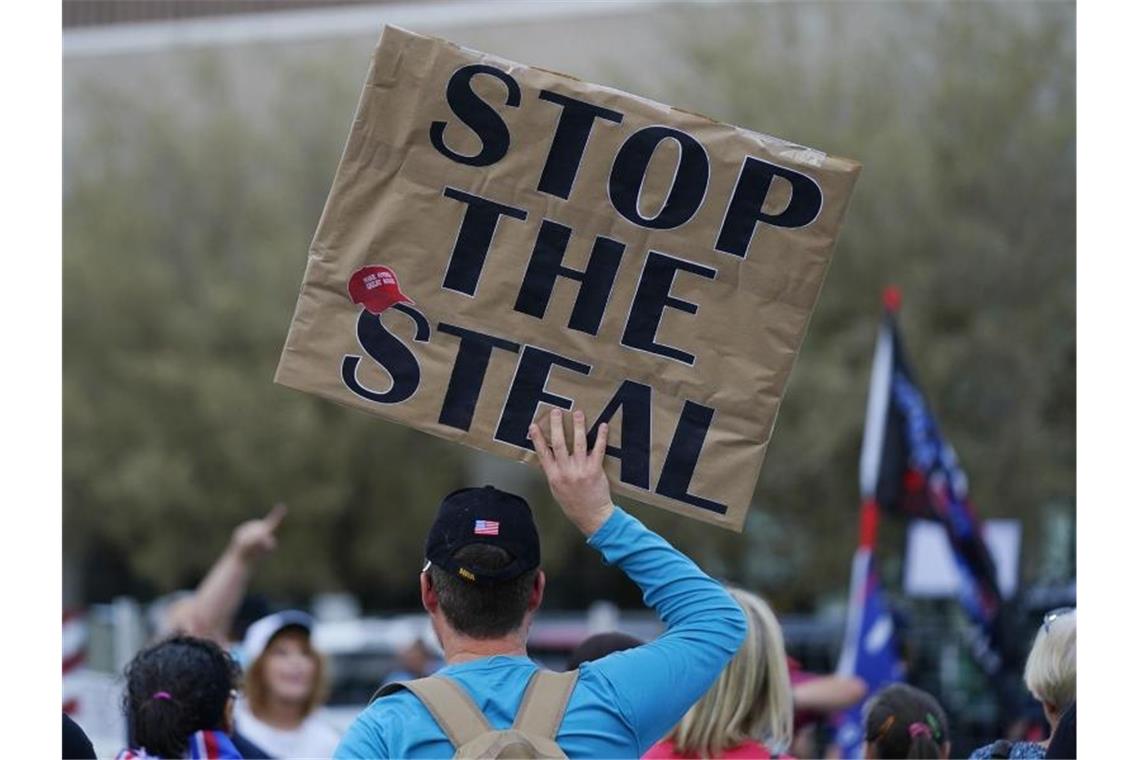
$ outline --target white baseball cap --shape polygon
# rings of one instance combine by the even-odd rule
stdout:
[[[242,655],[247,663],[252,663],[262,654],[272,638],[285,628],[296,627],[302,628],[308,633],[312,632],[314,621],[311,615],[299,610],[286,610],[263,617],[251,624],[247,630],[242,646]]]

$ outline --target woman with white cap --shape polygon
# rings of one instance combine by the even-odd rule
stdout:
[[[319,709],[326,696],[324,658],[312,647],[311,636],[313,621],[308,614],[294,609],[266,616],[250,625],[242,645],[242,655],[246,665],[243,698],[236,704],[235,719],[237,733],[274,757],[305,758],[330,757],[340,738],[338,733],[322,716]]]

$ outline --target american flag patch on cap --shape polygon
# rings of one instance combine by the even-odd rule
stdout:
[[[474,535],[484,535],[495,536],[499,535],[499,522],[487,520],[476,520],[474,526]]]

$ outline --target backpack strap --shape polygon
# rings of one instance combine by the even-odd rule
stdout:
[[[542,737],[554,740],[562,721],[572,692],[578,679],[579,671],[575,669],[565,673],[537,670],[532,676],[523,697],[513,728],[525,734]]]
[[[377,691],[372,701],[405,688],[412,692],[428,710],[456,749],[481,735],[493,730],[482,712],[463,688],[451,679],[443,676],[429,676],[415,680],[388,684]]]

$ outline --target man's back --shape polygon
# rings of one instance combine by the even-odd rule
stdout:
[[[632,733],[626,718],[617,706],[617,696],[602,676],[587,664],[583,668],[557,736],[557,743],[569,757],[627,757],[637,753],[630,740]],[[456,750],[430,715],[411,692],[404,691],[384,698],[384,706],[368,716],[365,724],[376,729],[375,735],[383,744],[370,742],[359,748],[364,756],[383,747],[382,755],[392,757],[451,758]],[[470,695],[494,729],[503,730],[512,726],[526,686],[537,665],[527,658],[497,656],[445,668],[438,673],[454,680]],[[337,753],[342,756],[356,756],[355,750],[346,739]]]

